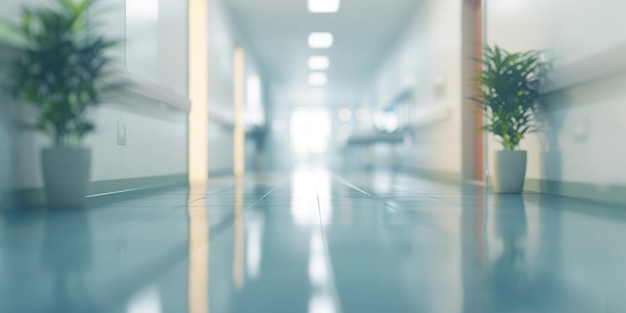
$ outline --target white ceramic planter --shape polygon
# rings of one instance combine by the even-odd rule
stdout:
[[[91,163],[91,153],[89,149],[76,147],[57,147],[43,149],[42,154],[42,161],[47,200],[50,207],[63,208],[80,208],[86,206],[86,197],[89,180]]]
[[[496,193],[521,193],[523,189],[525,177],[527,160],[527,151],[507,150],[495,151],[491,166],[492,185]]]

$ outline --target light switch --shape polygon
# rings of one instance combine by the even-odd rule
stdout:
[[[118,120],[117,123],[117,144],[120,145],[125,146],[126,144],[126,125],[124,121]]]

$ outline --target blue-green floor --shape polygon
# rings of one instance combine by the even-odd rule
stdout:
[[[232,312],[281,313],[339,313],[442,312],[457,313],[514,312],[587,313],[626,312],[626,210],[568,198],[540,194],[500,195],[485,193],[482,187],[445,185],[404,174],[385,172],[357,172],[338,175],[325,170],[306,168],[287,174],[250,174],[240,181],[229,178],[212,179],[207,186],[118,195],[115,202],[92,199],[93,208],[86,210],[17,210],[3,213],[0,219],[0,312],[14,313],[23,312],[225,313]]]

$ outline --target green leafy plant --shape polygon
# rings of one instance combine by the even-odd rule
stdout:
[[[42,7],[23,7],[20,24],[4,24],[4,33],[10,33],[10,42],[14,55],[9,73],[11,82],[9,89],[12,95],[20,101],[32,104],[38,109],[37,128],[51,137],[56,147],[77,144],[89,133],[95,131],[95,125],[89,119],[87,115],[89,108],[101,103],[103,93],[123,88],[123,84],[112,82],[111,76],[112,72],[108,66],[113,60],[105,54],[109,49],[116,45],[117,41],[107,39],[90,31],[88,23],[90,0],[56,0],[53,5]]]
[[[541,84],[547,68],[546,64],[541,59],[541,51],[531,51],[516,53],[510,53],[497,46],[493,47],[486,46],[484,52],[483,59],[477,60],[483,64],[483,69],[474,77],[475,87],[475,95],[470,99],[482,109],[487,119],[486,125],[482,126],[482,130],[487,131],[498,137],[506,150],[515,150],[527,133],[537,131],[533,119],[538,106]]]

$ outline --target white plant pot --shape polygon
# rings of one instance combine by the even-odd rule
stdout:
[[[521,193],[523,189],[526,171],[527,157],[527,151],[505,150],[495,152],[494,157],[491,163],[491,169],[492,185],[496,193]]]
[[[42,162],[47,200],[49,207],[64,208],[81,208],[86,206],[86,202],[87,190],[90,176],[91,158],[91,153],[89,149],[77,147],[55,147],[43,149],[42,154]]]

